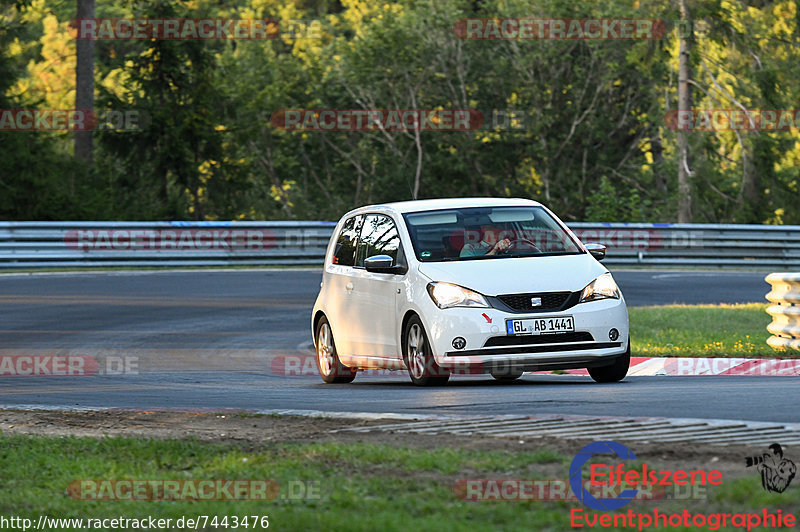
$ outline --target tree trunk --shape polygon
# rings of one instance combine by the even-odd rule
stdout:
[[[663,172],[663,164],[664,160],[663,153],[663,146],[659,132],[655,131],[650,138],[650,150],[653,160],[653,185],[656,192],[665,196],[668,192],[667,183],[667,177]]]
[[[760,191],[760,173],[766,165],[763,159],[764,150],[760,148],[762,141],[760,136],[748,135],[743,142],[742,151],[742,179],[738,201],[740,208],[740,217],[737,221],[741,223],[760,223],[759,215],[762,197]]]
[[[691,74],[690,67],[690,58],[692,34],[690,16],[687,5],[687,0],[679,0],[680,4],[681,19],[691,30],[686,32],[679,32],[678,110],[679,115],[684,111],[691,112],[691,88],[689,82]],[[691,174],[689,163],[688,133],[679,129],[677,133],[678,157],[678,223],[688,223],[692,221],[692,209]]]
[[[76,44],[76,87],[75,110],[94,110],[94,39],[77,39]],[[93,131],[76,131],[74,139],[74,153],[76,158],[91,166],[93,161]],[[95,0],[77,0],[77,20],[95,18]]]

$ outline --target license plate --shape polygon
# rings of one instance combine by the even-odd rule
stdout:
[[[547,334],[565,332],[574,332],[574,321],[572,316],[546,317],[522,319],[510,319],[506,320],[507,335],[530,335]]]

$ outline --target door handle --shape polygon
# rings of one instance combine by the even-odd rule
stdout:
[[[345,287],[347,291],[352,291],[354,287],[352,283],[347,283]]]

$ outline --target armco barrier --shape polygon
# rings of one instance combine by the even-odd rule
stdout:
[[[335,224],[331,222],[1,222],[0,227],[0,268],[153,266],[291,265],[311,265],[320,263]]]
[[[772,322],[767,326],[767,330],[774,336],[768,337],[767,344],[777,350],[791,349],[800,350],[800,273],[772,273],[766,277],[766,281],[773,287],[766,297],[773,304],[767,307],[767,313],[772,316]]]
[[[335,224],[331,222],[0,222],[0,269],[15,269],[48,267],[274,265],[320,265]],[[709,224],[601,223],[569,223],[570,228],[585,242],[603,243],[609,247],[605,264],[612,265],[650,266],[749,267],[768,269],[788,269],[800,267],[800,226],[731,225]]]
[[[786,269],[800,266],[800,226],[741,225],[725,224],[589,223],[570,223],[569,226],[583,242],[598,242],[609,246],[606,263],[610,265],[669,266],[685,266]]]

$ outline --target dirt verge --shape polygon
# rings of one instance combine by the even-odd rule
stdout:
[[[0,430],[5,435],[20,434],[57,437],[64,436],[152,438],[180,438],[191,437],[210,442],[228,442],[250,448],[296,443],[327,442],[357,442],[427,449],[440,447],[511,452],[530,452],[547,448],[569,458],[591,440],[573,440],[549,438],[523,440],[514,437],[460,436],[445,434],[414,434],[395,432],[331,432],[338,429],[402,423],[390,420],[370,421],[352,419],[296,416],[258,415],[222,413],[199,413],[151,411],[42,411],[0,410]],[[741,446],[717,447],[688,444],[635,444],[629,445],[638,457],[655,466],[677,468],[720,469],[728,477],[742,476],[751,473],[744,468],[744,457],[760,453],[764,450]]]

